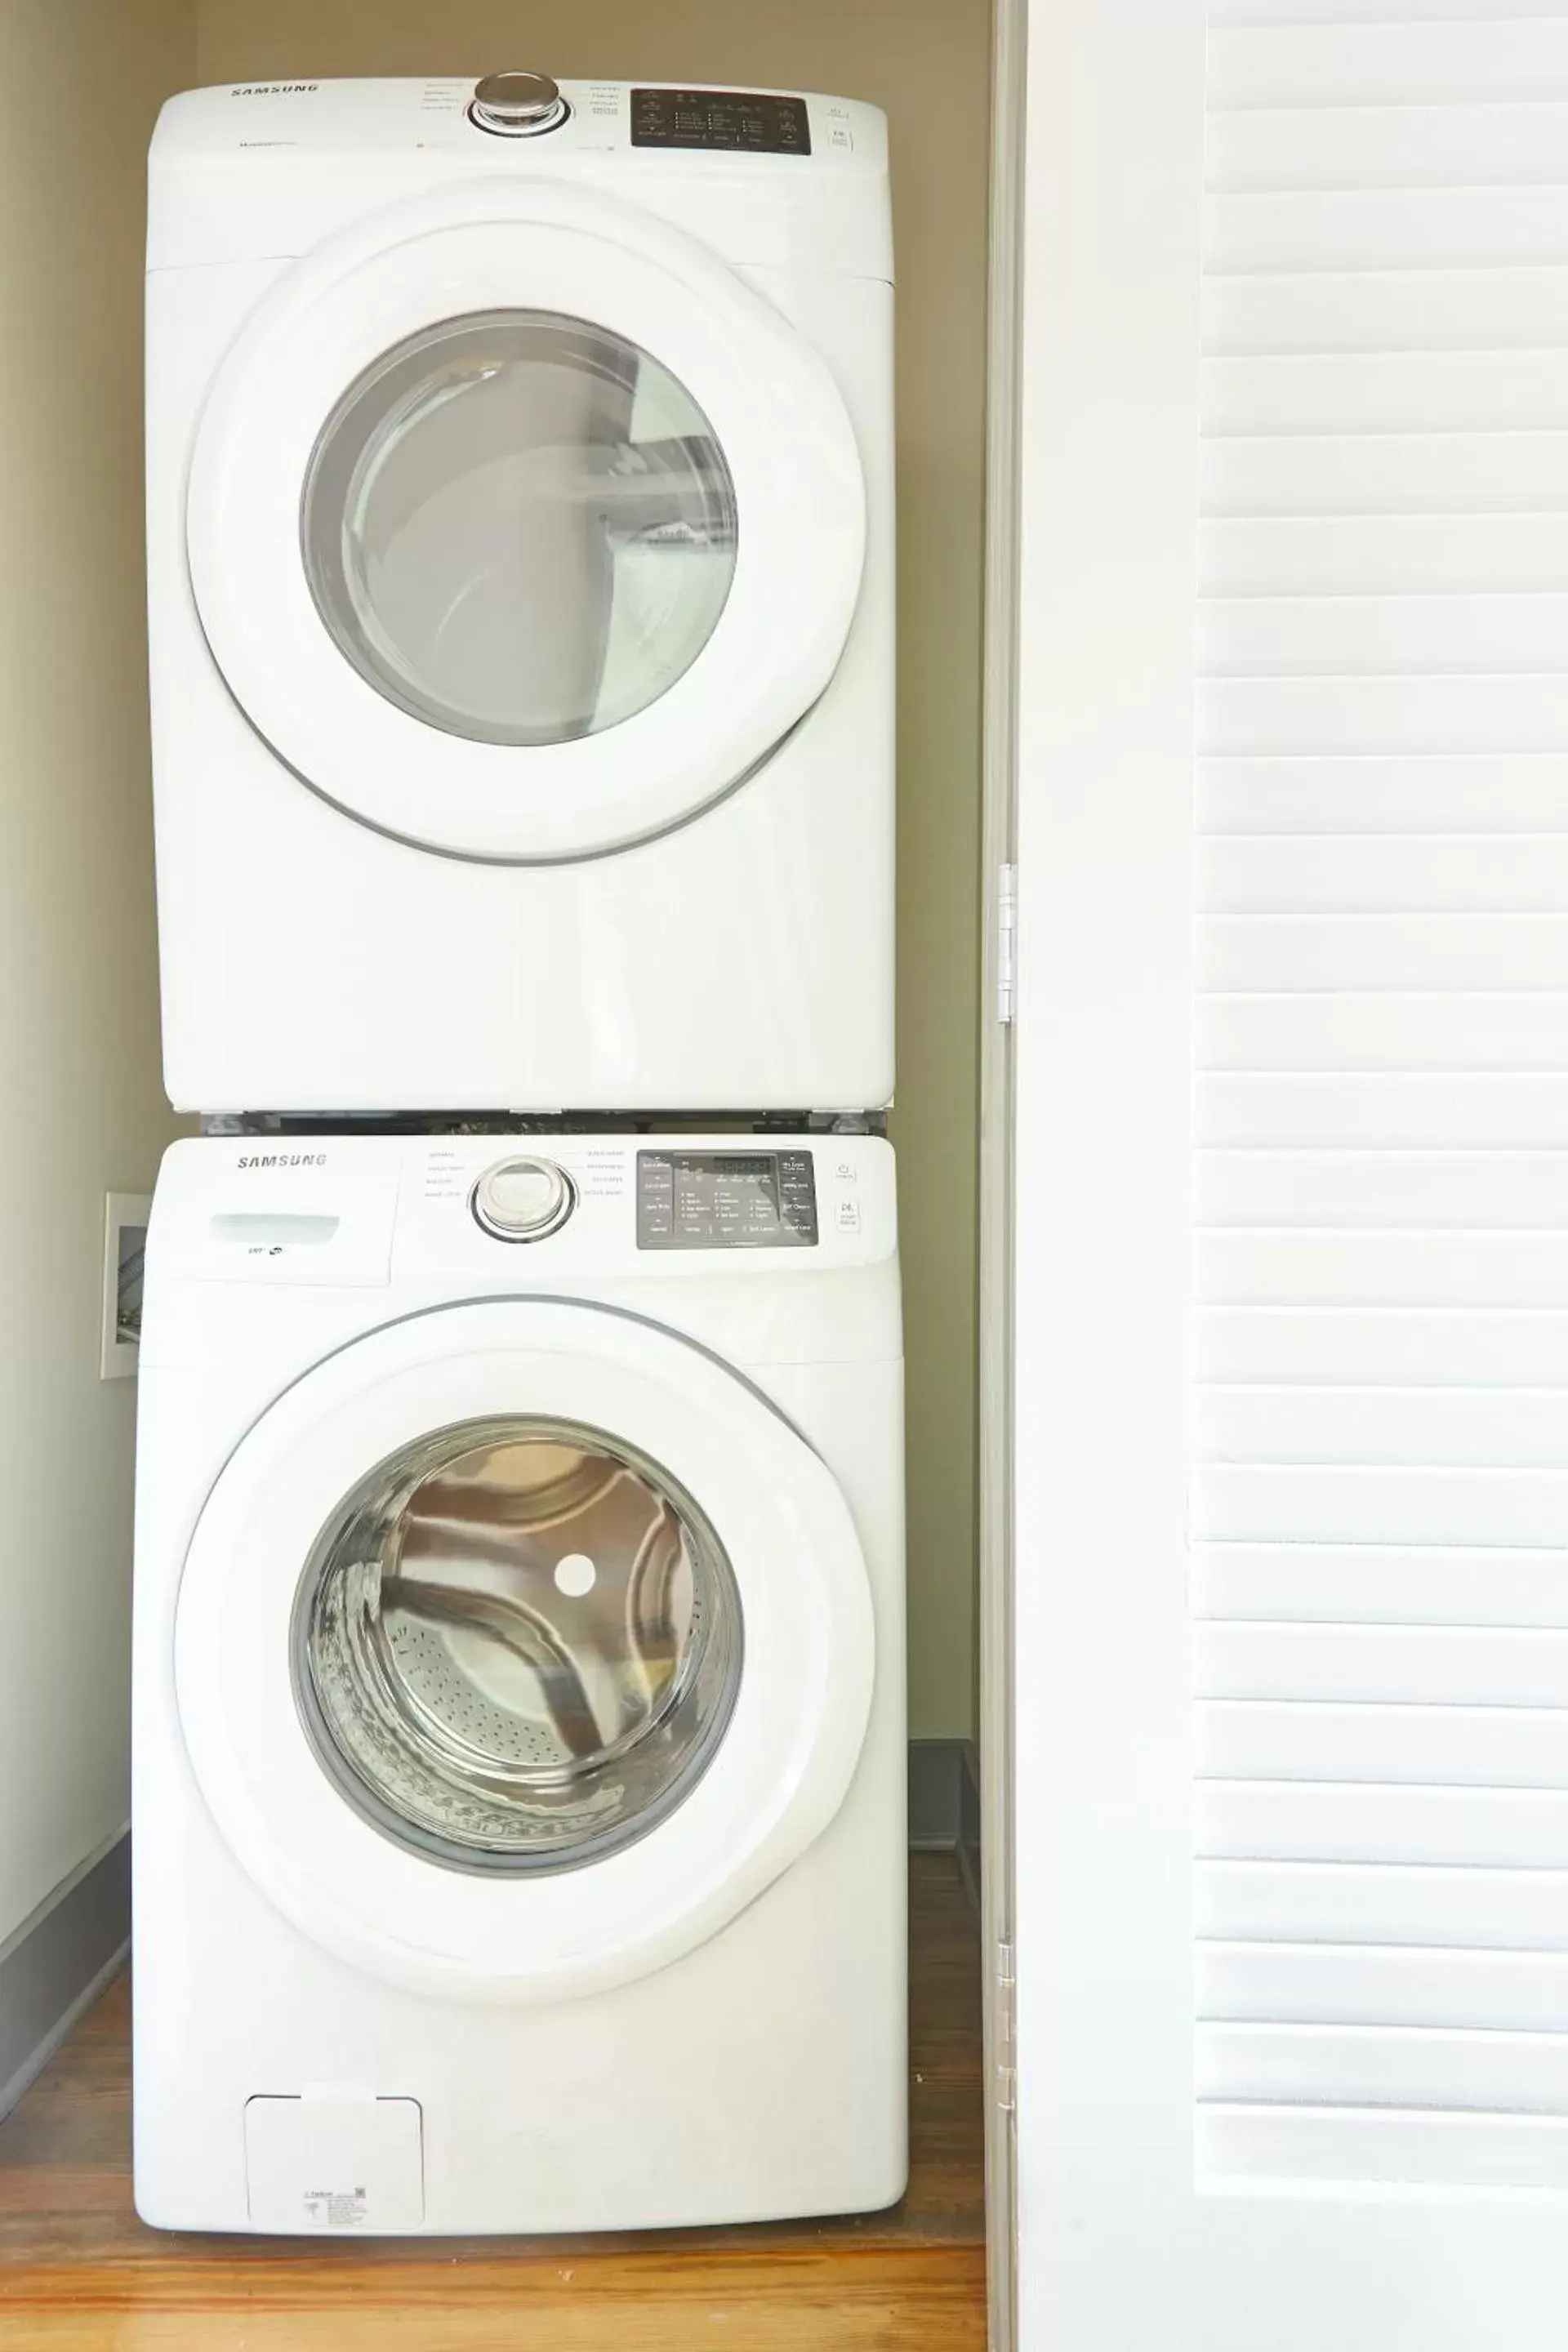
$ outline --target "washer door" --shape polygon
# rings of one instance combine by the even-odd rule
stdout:
[[[566,1998],[650,1973],[711,1936],[794,1862],[836,1815],[858,1763],[872,1698],[874,1647],[868,1577],[847,1503],[821,1459],[763,1399],[712,1359],[660,1328],[579,1304],[508,1298],[442,1309],[385,1327],[321,1363],[274,1402],[227,1461],[197,1522],[184,1566],[175,1622],[175,1690],[187,1750],[207,1804],[242,1867],[302,1930],[350,1961],[411,1988],[483,2000]]]
[[[510,181],[477,183],[399,204],[328,241],[278,278],[218,371],[198,427],[187,488],[186,542],[195,600],[215,659],[252,724],[301,779],[353,815],[410,842],[480,859],[539,863],[601,854],[667,831],[723,794],[765,758],[824,690],[839,659],[858,594],[865,543],[864,485],[853,429],[830,372],[784,319],[693,238],[594,190]]]

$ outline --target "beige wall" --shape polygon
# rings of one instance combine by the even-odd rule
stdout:
[[[194,15],[188,0],[5,0],[5,72],[0,83],[0,544],[5,556],[0,666],[0,1276],[5,1383],[0,1422],[0,1940],[125,1819],[133,1382],[99,1382],[102,1195],[148,1189],[169,1124],[159,1077],[143,649],[141,433],[142,184],[145,144],[158,103],[195,70]]]
[[[196,0],[200,80],[481,71],[521,63],[563,75],[699,80],[825,89],[879,102],[891,117],[899,285],[900,767],[900,1075],[894,1136],[900,1153],[909,1349],[912,1730],[930,1737],[970,1730],[974,1493],[974,1162],[978,810],[978,695],[989,0],[542,0],[525,10],[502,0]]]

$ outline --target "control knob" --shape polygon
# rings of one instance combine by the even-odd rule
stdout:
[[[484,1230],[497,1239],[517,1243],[538,1241],[559,1228],[572,1213],[576,1199],[575,1188],[567,1173],[552,1160],[534,1157],[511,1157],[496,1162],[480,1175],[470,1196],[473,1216]]]
[[[545,74],[518,70],[490,74],[479,80],[468,111],[469,119],[481,130],[502,136],[527,137],[552,131],[566,120],[570,110],[554,80]]]

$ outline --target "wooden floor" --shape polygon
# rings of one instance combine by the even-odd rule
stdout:
[[[135,2219],[130,2192],[129,1990],[121,1979],[105,1995],[0,2129],[0,2347],[10,2352],[684,2352],[731,2345],[739,2352],[980,2352],[984,2341],[979,1954],[973,1921],[953,1863],[946,1856],[912,1857],[911,2187],[891,2213],[797,2224],[572,2240],[363,2242],[198,2238],[154,2232]]]

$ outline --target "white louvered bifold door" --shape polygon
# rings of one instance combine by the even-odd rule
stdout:
[[[1568,0],[1035,0],[1026,392],[1019,922],[1019,2108],[1026,2352],[1534,2352],[1568,2344]]]

